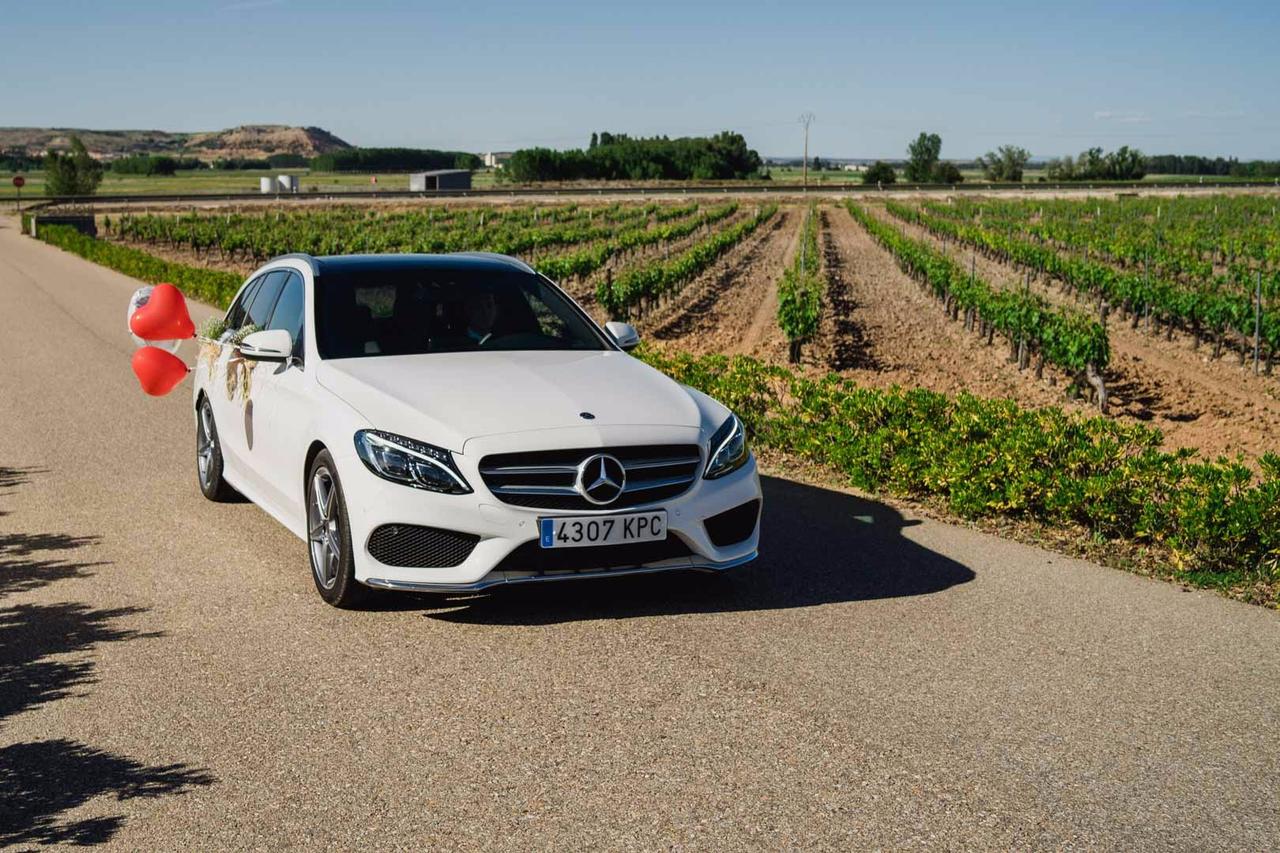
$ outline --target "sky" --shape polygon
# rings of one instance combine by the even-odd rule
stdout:
[[[0,0],[0,125],[209,131],[251,122],[321,126],[353,144],[488,151],[532,146],[583,147],[593,130],[677,136],[737,130],[764,156],[799,156],[804,142],[798,116],[811,111],[810,154],[828,157],[904,157],[907,143],[922,130],[941,134],[943,158],[969,158],[1004,144],[1022,145],[1039,158],[1128,144],[1144,151],[1280,159],[1280,2],[1174,3],[823,2],[560,2],[304,2],[300,0],[202,0],[155,2]]]

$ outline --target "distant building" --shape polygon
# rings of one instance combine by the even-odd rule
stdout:
[[[297,193],[299,189],[299,178],[294,175],[279,175],[275,178],[267,177],[260,177],[260,193],[265,194],[290,193]]]
[[[866,164],[854,163],[847,163],[842,166],[843,171],[854,172],[864,172],[868,168]]]
[[[410,192],[424,192],[442,190],[468,190],[472,188],[471,178],[472,174],[470,170],[458,169],[443,169],[411,174],[409,188]]]
[[[513,152],[486,152],[482,157],[483,165],[488,168],[495,169],[499,169],[505,167],[506,163],[511,159]]]

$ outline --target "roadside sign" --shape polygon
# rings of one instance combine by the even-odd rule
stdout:
[[[12,180],[13,186],[20,189],[25,185],[25,178],[20,175],[15,175]]]

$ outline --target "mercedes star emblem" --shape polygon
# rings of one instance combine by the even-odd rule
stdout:
[[[625,469],[620,461],[608,454],[597,454],[587,458],[578,467],[575,488],[580,495],[592,504],[605,505],[614,502],[623,492],[626,480]]]

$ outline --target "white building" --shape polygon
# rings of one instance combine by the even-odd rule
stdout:
[[[488,168],[495,169],[503,168],[512,155],[512,152],[486,152],[482,157],[483,165]]]

